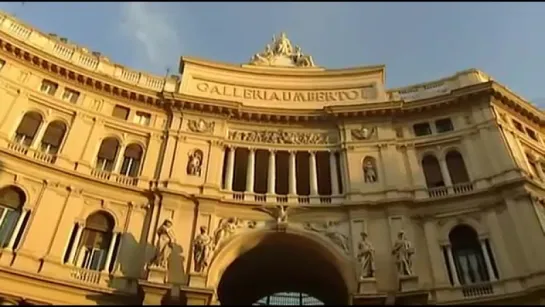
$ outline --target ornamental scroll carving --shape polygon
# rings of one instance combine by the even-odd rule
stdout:
[[[329,135],[325,133],[297,132],[288,132],[280,130],[274,131],[269,131],[263,130],[261,131],[229,131],[228,136],[228,140],[247,142],[267,143],[276,144],[312,145],[327,144],[331,142]]]

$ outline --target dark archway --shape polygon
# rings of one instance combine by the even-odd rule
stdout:
[[[263,238],[260,243],[239,257],[229,265],[222,275],[218,288],[218,298],[222,305],[250,305],[265,297],[284,292],[301,293],[315,298],[327,305],[339,304],[344,305],[348,303],[348,290],[343,278],[335,266],[323,254],[317,245],[307,239],[295,235],[283,233],[272,233]]]

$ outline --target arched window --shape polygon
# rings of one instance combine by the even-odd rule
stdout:
[[[442,187],[445,186],[439,163],[436,157],[432,155],[426,155],[422,160],[422,166],[426,182],[427,187],[430,188]]]
[[[449,240],[451,245],[452,257],[454,264],[455,272],[449,272],[456,275],[458,280],[462,285],[466,285],[490,281],[495,276],[490,276],[489,272],[494,272],[495,268],[488,268],[486,258],[488,258],[491,266],[493,266],[493,260],[487,248],[482,247],[487,246],[487,242],[480,242],[477,232],[470,226],[462,224],[453,228],[449,234]]]
[[[138,175],[141,163],[141,159],[143,154],[143,149],[139,145],[135,144],[131,144],[125,148],[124,157],[120,172],[121,176],[122,175],[133,177],[137,177]]]
[[[103,140],[100,147],[97,157],[97,161],[96,168],[102,171],[106,171],[111,172],[115,166],[115,163],[119,147],[119,143],[116,138],[111,137]]]
[[[445,158],[448,170],[453,185],[457,184],[466,183],[470,181],[464,161],[462,155],[454,150],[447,153]]]
[[[26,197],[22,191],[15,187],[11,186],[0,189],[0,247],[3,248],[7,247],[11,238],[15,235],[16,225],[21,215],[23,206],[26,201]]]
[[[15,136],[15,141],[20,144],[29,147],[32,143],[40,126],[42,122],[42,117],[39,113],[35,112],[27,112],[23,117],[16,131]]]
[[[54,155],[58,153],[61,144],[64,138],[66,130],[66,126],[63,122],[59,121],[52,121],[46,129],[41,142],[40,150],[44,153]]]
[[[77,265],[85,269],[102,271],[105,266],[112,239],[114,226],[114,220],[107,212],[100,211],[91,215],[87,218],[77,250]]]

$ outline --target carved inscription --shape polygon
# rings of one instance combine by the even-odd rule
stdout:
[[[315,145],[322,144],[326,144],[331,142],[329,135],[325,133],[295,132],[288,132],[280,130],[276,131],[239,131],[231,130],[228,134],[228,139],[235,141],[280,144],[288,144],[301,145],[310,144]]]
[[[347,90],[315,91],[294,91],[278,90],[258,89],[204,82],[196,83],[196,89],[200,92],[218,96],[260,101],[275,102],[347,102],[367,99],[377,97],[374,85],[366,85],[359,88]]]

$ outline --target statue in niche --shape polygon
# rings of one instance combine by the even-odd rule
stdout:
[[[238,220],[238,219],[234,217],[232,217],[225,219],[221,219],[217,228],[214,233],[214,243],[213,241],[214,249],[218,247],[222,240],[234,234],[237,228],[241,227],[241,225]]]
[[[200,176],[201,174],[201,170],[203,158],[203,153],[201,150],[197,149],[192,151],[188,154],[189,158],[187,166],[187,174],[193,176]]]
[[[375,159],[371,157],[366,157],[363,161],[364,181],[366,183],[374,183],[378,181],[377,174]]]
[[[395,243],[393,248],[392,253],[395,256],[398,273],[399,276],[413,276],[412,263],[412,257],[414,254],[414,249],[410,241],[406,239],[405,234],[403,230],[398,232],[398,237]]]
[[[363,125],[358,129],[352,129],[351,131],[351,135],[353,139],[358,140],[368,140],[372,138],[376,135],[377,128],[375,127],[369,128],[363,126]]]
[[[373,278],[375,275],[375,251],[372,244],[368,239],[367,233],[365,231],[360,234],[362,239],[358,246],[358,252],[357,256],[360,267],[360,279],[362,280],[368,278]]]
[[[160,267],[160,268],[168,269],[168,263],[170,255],[172,250],[172,246],[175,242],[175,238],[174,233],[172,227],[172,220],[168,217],[156,231],[157,241],[155,245],[155,254],[150,262],[150,266]]]
[[[195,237],[193,245],[194,251],[194,271],[198,273],[202,273],[208,266],[208,260],[213,249],[213,242],[211,237],[207,233],[207,226],[200,226],[200,233]]]
[[[307,223],[305,226],[306,229],[314,231],[322,234],[327,237],[342,249],[344,252],[349,253],[348,237],[341,233],[336,230],[337,223],[332,221],[328,221],[323,224],[321,228],[315,227],[312,223]]]

